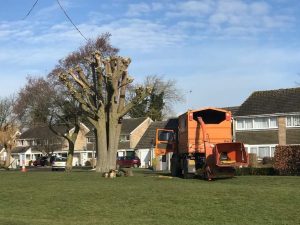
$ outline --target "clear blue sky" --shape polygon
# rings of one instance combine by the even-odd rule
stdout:
[[[71,18],[87,38],[92,38],[104,32],[110,32],[112,36],[112,44],[120,49],[120,55],[132,57],[130,69],[130,74],[140,82],[147,75],[162,75],[167,79],[177,79],[177,86],[186,94],[186,102],[175,106],[176,113],[183,112],[188,108],[198,108],[208,106],[233,106],[241,104],[253,91],[260,90],[295,87],[300,78],[300,0],[267,0],[263,1],[247,0],[221,0],[177,1],[173,0],[147,1],[138,1],[114,0],[108,1],[88,0],[60,0]],[[0,14],[0,74],[1,82],[0,95],[5,96],[15,93],[23,86],[27,75],[45,75],[54,67],[58,60],[77,48],[84,40],[65,17],[55,0],[40,0],[28,18],[22,19],[36,0],[9,0],[1,1]]]

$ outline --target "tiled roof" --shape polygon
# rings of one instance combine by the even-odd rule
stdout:
[[[140,118],[124,119],[123,119],[122,123],[121,134],[124,135],[128,135],[144,121],[148,118],[146,117],[142,117]]]
[[[12,149],[11,153],[24,153],[31,147],[29,146],[25,147],[21,146],[20,147],[16,147]]]
[[[239,108],[239,106],[233,106],[231,107],[223,107],[222,109],[229,111],[230,111],[232,116],[236,116],[235,115],[237,112]]]
[[[171,129],[176,131],[178,128],[178,119],[176,118],[172,119],[167,120],[169,121],[162,121],[152,122],[144,134],[139,142],[136,147],[136,149],[143,149],[150,148],[154,145],[156,133],[156,129]]]
[[[118,149],[130,149],[130,141],[121,141],[123,142],[120,141],[118,145]]]
[[[300,88],[290,88],[288,89],[283,89],[264,91],[257,91],[251,94],[246,100],[239,108],[239,109],[235,115],[238,116],[259,115],[266,114],[285,113],[300,112]]]
[[[139,117],[141,118],[137,118],[123,119],[122,122],[121,134],[124,135],[128,135],[143,122],[148,118],[146,117]],[[90,133],[89,131],[86,135],[86,137],[94,137],[94,133],[93,129],[90,129]]]
[[[48,126],[38,126],[31,128],[22,133],[18,138],[19,139],[48,139],[52,138],[57,137],[50,129]],[[63,126],[57,126],[53,128],[59,132],[64,133],[66,133],[67,132],[66,127],[62,125]]]

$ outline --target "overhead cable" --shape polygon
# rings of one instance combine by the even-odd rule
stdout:
[[[74,23],[71,18],[70,18],[65,10],[60,3],[60,2],[61,1],[57,0],[57,2],[63,12],[68,19],[75,28],[83,38],[87,41],[89,40],[82,34],[82,33]]]

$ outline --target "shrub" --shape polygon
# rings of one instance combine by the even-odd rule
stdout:
[[[262,160],[262,164],[264,165],[268,165],[273,166],[274,164],[274,158],[272,157],[264,157]]]
[[[276,175],[278,174],[276,170],[272,167],[245,167],[241,168],[236,168],[235,173],[235,175],[239,176],[248,175],[260,175],[269,176]]]
[[[286,146],[276,146],[274,157],[275,160],[274,167],[277,171],[278,170],[280,175],[299,175],[300,173],[300,145],[288,145]]]

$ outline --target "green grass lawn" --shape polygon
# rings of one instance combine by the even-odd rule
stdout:
[[[195,179],[185,180],[178,178],[171,179],[158,177],[153,174],[145,174],[143,170],[135,171],[135,177],[124,177],[113,179],[106,179],[94,172],[74,172],[69,174],[62,172],[29,172],[25,173],[0,171],[0,225],[59,224],[63,225],[74,224],[82,225],[87,224],[168,224],[220,224],[300,224],[300,177],[244,176],[210,182]]]

